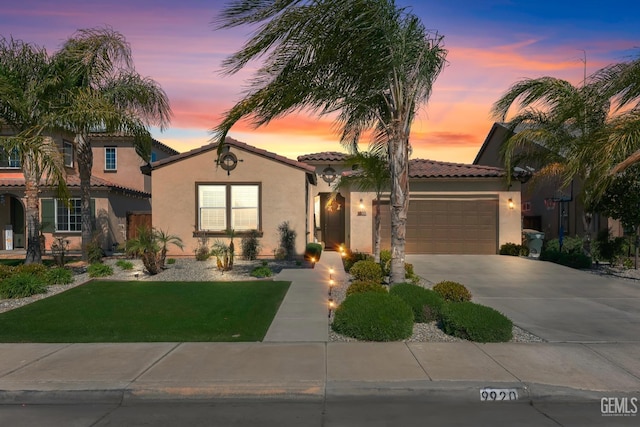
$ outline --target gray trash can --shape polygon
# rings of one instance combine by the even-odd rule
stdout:
[[[527,246],[529,250],[529,257],[535,258],[539,257],[541,252],[544,238],[544,232],[539,231],[531,229],[524,229],[523,231],[524,239],[526,240]]]

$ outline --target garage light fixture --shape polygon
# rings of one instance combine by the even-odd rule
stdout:
[[[514,203],[512,198],[509,198],[508,201],[508,205],[509,209],[513,210],[514,208]]]

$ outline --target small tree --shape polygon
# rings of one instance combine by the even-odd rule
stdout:
[[[140,257],[147,271],[152,275],[158,274],[163,269],[168,245],[173,244],[183,249],[182,241],[179,237],[167,234],[163,231],[143,226],[138,229],[138,234],[137,238],[127,241],[127,252],[132,255]]]
[[[280,238],[280,248],[284,253],[285,259],[290,260],[294,259],[295,253],[295,244],[297,233],[295,230],[291,229],[288,221],[284,221],[278,226],[278,230]]]

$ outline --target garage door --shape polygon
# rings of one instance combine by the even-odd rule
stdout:
[[[497,199],[414,199],[410,201],[407,222],[405,253],[448,254],[497,254],[497,214],[498,208]],[[382,248],[389,248],[391,244],[390,234],[390,213],[387,205],[382,206]]]

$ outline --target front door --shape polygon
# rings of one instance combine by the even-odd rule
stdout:
[[[339,246],[345,242],[345,199],[339,194],[333,199],[331,193],[324,193],[320,195],[321,213],[321,223],[322,237],[325,244],[325,250],[338,250]]]

